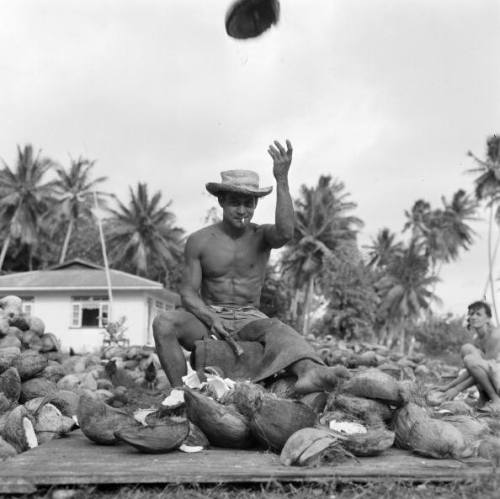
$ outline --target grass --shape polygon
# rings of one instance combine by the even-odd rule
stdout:
[[[309,484],[287,484],[274,482],[263,485],[256,484],[220,485],[196,485],[192,486],[180,485],[156,486],[90,487],[72,488],[52,487],[24,497],[32,499],[107,499],[155,499],[159,498],[180,499],[299,499],[307,498],[330,499],[382,499],[403,498],[407,499],[466,498],[497,499],[499,495],[498,490],[498,477],[493,475],[467,482],[438,483],[428,482],[418,483],[391,481],[374,482],[366,484],[338,484],[334,482]]]

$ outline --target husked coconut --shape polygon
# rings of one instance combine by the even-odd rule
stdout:
[[[20,353],[22,354],[14,361],[14,367],[16,367],[19,373],[21,380],[25,381],[35,377],[47,367],[48,363],[47,358],[36,351],[32,350],[26,350]]]
[[[404,402],[402,396],[400,384],[394,377],[375,368],[369,368],[354,375],[344,383],[342,389],[344,393],[360,397],[379,400],[392,405],[399,406]]]
[[[399,447],[410,450],[422,455],[437,458],[449,458],[458,459],[468,457],[474,454],[474,449],[468,446],[466,441],[460,430],[452,424],[448,422],[431,418],[424,408],[412,403],[409,403],[398,411],[395,421],[395,425],[396,442]]]
[[[15,448],[18,453],[23,452],[31,448],[38,446],[38,440],[37,440],[33,425],[33,420],[24,406],[16,406],[7,416],[2,433],[2,437]]]
[[[1,437],[0,438],[0,460],[3,460],[17,455],[17,452],[15,448]]]
[[[39,444],[42,444],[48,441],[66,434],[72,430],[75,426],[75,422],[72,418],[64,416],[54,405],[47,403],[38,409],[35,415],[36,422],[34,428]]]
[[[19,357],[21,352],[19,347],[8,347],[0,349],[0,373],[2,373],[14,364],[14,361]]]
[[[10,367],[0,375],[0,415],[13,407],[19,400],[21,392],[21,381],[18,372],[14,367]]]
[[[0,339],[0,349],[2,349],[12,347],[21,348],[22,345],[20,340],[18,339],[16,335],[11,334],[7,334],[7,335],[1,338]]]
[[[254,443],[247,418],[239,412],[235,407],[230,405],[226,406],[206,396],[192,390],[185,390],[185,398],[186,412],[189,420],[201,429],[212,445],[220,447],[233,448],[239,448],[243,449],[252,447]]]
[[[36,316],[31,315],[28,320],[29,324],[29,329],[35,333],[39,336],[43,335],[45,331],[45,324],[42,319]]]
[[[43,397],[51,393],[54,393],[57,389],[56,384],[49,380],[45,378],[39,377],[41,378],[33,378],[29,379],[21,384],[21,393],[20,398],[21,402],[26,402],[33,398]]]
[[[169,423],[161,423],[153,426],[133,425],[121,428],[115,432],[115,436],[120,440],[127,443],[142,452],[147,453],[163,453],[168,452],[177,448],[184,442],[189,433],[189,422],[185,420],[176,422],[172,421]]]
[[[298,465],[305,466],[313,464],[318,464],[322,453],[328,449],[329,447],[338,443],[338,438],[331,432],[325,429],[307,427],[296,431],[288,438],[281,451],[280,456],[281,463],[287,466],[294,465]]]
[[[88,393],[83,393],[80,397],[77,412],[77,419],[80,427],[85,436],[96,443],[106,445],[111,445],[117,443],[116,431],[123,427],[132,425],[134,422],[134,418],[124,411],[114,408],[95,398]]]

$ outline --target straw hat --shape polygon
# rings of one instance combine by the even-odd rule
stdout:
[[[259,177],[257,173],[249,170],[228,170],[220,173],[221,177],[221,183],[210,182],[205,185],[208,192],[216,196],[224,192],[230,192],[244,194],[258,197],[262,197],[268,195],[272,191],[273,187],[259,187]]]

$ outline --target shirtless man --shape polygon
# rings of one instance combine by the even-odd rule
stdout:
[[[500,411],[500,398],[499,394],[500,384],[500,328],[491,325],[491,309],[487,303],[479,301],[468,306],[468,326],[475,334],[474,344],[466,344],[462,346],[461,351],[465,371],[449,384],[438,389],[444,392],[442,400],[451,400],[464,390],[474,385],[478,388],[480,395],[480,404],[488,403],[484,406],[484,410]]]
[[[182,378],[186,373],[186,363],[182,348],[192,352],[196,341],[212,336],[223,339],[230,335],[238,340],[238,333],[244,325],[267,317],[258,308],[267,264],[272,249],[282,247],[293,237],[295,220],[292,200],[289,191],[288,174],[292,158],[292,144],[287,140],[285,149],[277,140],[267,150],[273,161],[273,174],[276,181],[277,197],[274,224],[259,225],[251,223],[258,198],[270,194],[272,187],[260,188],[257,173],[244,170],[232,170],[221,173],[222,183],[206,183],[207,191],[217,196],[223,212],[222,221],[195,232],[188,238],[185,249],[185,268],[180,291],[183,309],[161,313],[153,322],[153,331],[157,353],[172,386],[182,386]],[[296,392],[303,393],[330,389],[335,386],[339,371],[325,366],[305,341],[293,330],[276,319],[266,319],[281,328],[288,328],[295,342],[303,352],[286,370],[297,376]]]

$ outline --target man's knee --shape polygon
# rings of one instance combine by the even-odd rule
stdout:
[[[466,356],[477,354],[477,348],[473,345],[469,343],[462,345],[460,353],[463,360]]]
[[[155,317],[152,324],[153,336],[156,342],[159,340],[165,339],[171,337],[176,337],[176,311],[167,311],[161,313]]]

